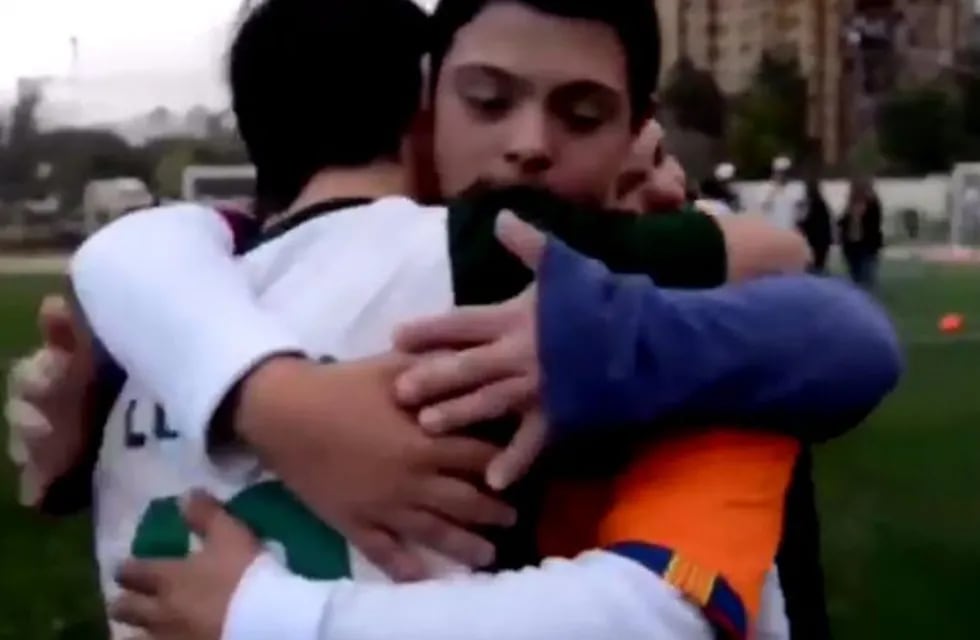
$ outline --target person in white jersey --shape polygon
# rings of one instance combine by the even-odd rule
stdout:
[[[780,228],[788,230],[796,229],[799,216],[800,199],[791,187],[789,180],[789,175],[793,165],[791,159],[786,156],[777,156],[772,163],[772,177],[770,182],[767,186],[762,205],[762,209],[772,223]]]

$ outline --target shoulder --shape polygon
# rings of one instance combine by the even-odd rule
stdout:
[[[262,272],[267,267],[278,273],[285,269],[300,270],[314,277],[319,271],[343,269],[349,273],[357,272],[360,276],[388,274],[393,278],[398,271],[410,271],[421,265],[429,265],[441,257],[444,265],[447,252],[446,208],[424,206],[404,197],[391,197],[338,209],[327,209],[285,230],[273,231],[264,235],[248,253],[247,265]]]

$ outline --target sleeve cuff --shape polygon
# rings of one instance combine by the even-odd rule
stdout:
[[[319,638],[323,619],[331,592],[330,583],[312,581],[291,574],[283,568],[269,554],[263,554],[256,559],[243,576],[229,604],[221,640],[268,640],[278,638],[293,640],[315,640]]]
[[[183,435],[184,442],[174,444],[182,448],[176,454],[186,463],[187,450],[182,447],[190,446],[192,463],[198,463],[224,477],[232,478],[251,469],[243,470],[240,456],[211,456],[208,433],[218,408],[234,387],[263,362],[277,356],[306,356],[306,352],[294,342],[280,335],[278,331],[267,325],[264,330],[256,330],[245,336],[238,331],[218,343],[213,341],[208,347],[206,356],[187,368],[187,372],[173,372],[184,378],[184,402],[172,406],[171,419],[176,430]]]

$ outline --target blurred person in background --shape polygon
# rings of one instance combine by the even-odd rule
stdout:
[[[882,227],[883,221],[881,203],[870,178],[859,177],[852,180],[845,210],[839,221],[839,234],[843,256],[851,278],[857,284],[869,290],[875,289],[879,257],[884,244]]]
[[[715,169],[713,175],[702,183],[700,197],[695,203],[698,208],[712,215],[720,216],[736,214],[741,208],[739,198],[732,184],[736,174],[736,169],[734,165],[726,162],[718,165]]]
[[[799,225],[800,232],[805,236],[813,254],[813,263],[811,271],[816,274],[825,274],[827,258],[832,241],[832,223],[829,208],[821,190],[820,182],[816,175],[812,175],[807,178],[804,203],[804,213]]]
[[[776,227],[783,229],[795,229],[797,225],[798,202],[789,184],[789,174],[792,168],[792,161],[787,156],[778,156],[772,162],[772,178],[762,205],[763,212]]]

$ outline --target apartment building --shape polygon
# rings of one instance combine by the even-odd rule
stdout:
[[[854,113],[863,97],[856,95],[879,79],[886,85],[923,82],[951,65],[956,53],[971,39],[974,11],[973,0],[656,0],[664,34],[664,69],[685,55],[699,67],[712,71],[724,93],[736,94],[749,87],[763,52],[797,58],[808,83],[808,127],[810,135],[820,141],[825,162],[838,162],[860,127]]]

